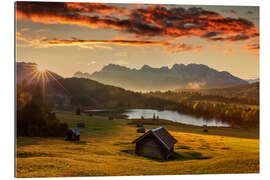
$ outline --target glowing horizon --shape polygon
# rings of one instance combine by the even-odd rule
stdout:
[[[137,69],[146,64],[152,67],[172,66],[174,64],[204,64],[219,71],[228,71],[233,75],[243,79],[253,79],[259,77],[259,7],[231,6],[162,5],[126,4],[86,3],[58,3],[36,2],[16,2],[16,23],[17,27],[16,36],[17,43],[16,48],[16,62],[30,62],[37,63],[44,70],[48,69],[64,77],[71,77],[77,71],[92,73],[101,70],[106,64],[117,64]]]

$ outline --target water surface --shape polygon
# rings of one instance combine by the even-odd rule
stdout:
[[[153,116],[157,117],[158,115],[159,119],[169,120],[171,121],[189,125],[201,126],[205,125],[209,126],[222,127],[230,127],[230,125],[229,124],[217,119],[213,119],[207,120],[201,117],[202,118],[194,117],[189,115],[185,115],[180,113],[176,111],[166,110],[158,111],[160,110],[148,109],[130,109],[123,113],[123,114],[127,116],[129,120],[130,119],[139,119],[143,116],[145,119],[152,118],[153,118]]]

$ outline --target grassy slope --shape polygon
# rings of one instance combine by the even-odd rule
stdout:
[[[176,126],[164,125],[179,142],[175,145],[175,150],[178,155],[175,159],[165,162],[155,160],[136,156],[122,151],[125,150],[134,150],[134,144],[129,143],[142,134],[137,134],[135,125],[126,125],[128,121],[117,119],[111,121],[104,117],[77,116],[66,112],[64,113],[57,113],[57,117],[63,121],[68,122],[71,127],[75,127],[77,121],[86,121],[86,128],[80,129],[81,133],[81,139],[80,143],[63,141],[63,138],[39,138],[19,137],[17,141],[17,177],[76,176],[93,176],[116,175],[146,175],[169,174],[191,174],[214,173],[254,173],[259,172],[259,143],[257,131],[246,133],[242,130],[222,129],[212,128],[209,133],[212,135],[201,133],[201,129],[188,126]],[[145,125],[147,129],[154,127],[153,125]]]

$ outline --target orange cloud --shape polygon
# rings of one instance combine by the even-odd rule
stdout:
[[[200,50],[203,46],[196,46],[188,45],[184,43],[172,43],[161,41],[136,40],[84,40],[75,38],[69,39],[58,39],[56,38],[52,39],[48,39],[44,37],[35,39],[28,39],[24,37],[22,37],[20,32],[17,32],[17,39],[24,41],[26,44],[39,48],[54,47],[58,47],[77,46],[83,48],[92,49],[99,48],[111,50],[113,48],[110,46],[103,46],[106,45],[111,45],[130,46],[147,47],[158,46],[163,47],[166,51],[167,53],[174,54],[180,53],[188,51],[196,51]],[[130,54],[126,53],[128,54],[120,54],[123,56],[129,56]]]
[[[215,50],[216,51],[221,49],[220,46],[212,44],[207,44],[207,48],[212,49],[210,50]]]
[[[72,10],[76,10],[80,12],[97,13],[105,14],[108,15],[113,14],[122,15],[126,15],[130,13],[130,10],[126,8],[122,8],[106,5],[108,4],[102,3],[79,3],[67,2],[66,5],[67,8]]]
[[[248,44],[247,46],[246,44],[246,49],[249,50],[259,50],[260,48],[259,44]]]
[[[190,37],[198,37],[207,39],[213,41],[244,41],[259,36],[258,31],[252,22],[246,19],[240,18],[236,18],[224,17],[217,12],[206,10],[202,8],[185,8],[179,7],[169,8],[164,5],[150,5],[143,8],[134,6],[133,8],[126,8],[100,3],[75,3],[53,2],[16,2],[16,15],[17,19],[27,19],[36,22],[48,24],[65,24],[81,26],[86,26],[90,28],[104,28],[113,29],[135,35],[137,37],[153,37],[153,36],[169,38]]]
[[[204,47],[200,46],[196,46],[188,45],[184,43],[176,43],[168,45],[168,48],[167,46],[166,51],[170,54],[176,54],[189,51],[199,51]]]
[[[168,43],[160,41],[156,41],[130,40],[83,40],[74,38],[70,40],[64,40],[56,39],[57,38],[49,40],[48,39],[44,39],[42,40],[42,44],[48,46],[60,46],[79,45],[94,45],[99,44],[122,45],[127,46],[125,45],[138,46],[145,46],[162,45],[160,46],[168,45]]]
[[[202,49],[202,46],[196,46],[188,45],[184,43],[172,43],[161,41],[156,41],[136,40],[83,40],[74,38],[70,40],[51,39],[53,40],[44,39],[42,40],[42,44],[47,47],[50,46],[79,46],[85,48],[87,48],[85,47],[92,48],[86,45],[89,45],[100,46],[99,44],[117,45],[128,46],[145,46],[143,47],[150,46],[157,46],[164,47],[167,53],[172,54],[176,54],[188,51],[198,51]]]

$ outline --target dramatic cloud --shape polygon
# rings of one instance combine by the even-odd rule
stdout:
[[[184,43],[170,43],[162,41],[154,41],[134,40],[83,40],[74,38],[70,40],[51,39],[53,40],[43,39],[42,38],[41,44],[44,46],[75,46],[73,45],[85,48],[85,45],[92,45],[97,46],[97,44],[110,45],[134,46],[160,46],[165,48],[166,52],[170,53],[171,54],[175,54],[188,51],[199,50],[203,47],[201,46],[194,46],[188,45]],[[91,47],[92,46],[88,47],[91,48]]]
[[[107,15],[113,14],[122,15],[126,15],[130,13],[130,10],[125,8],[120,8],[112,6],[109,6],[103,3],[74,3],[68,2],[67,4],[66,2],[66,7],[72,10],[75,10],[79,12],[95,13],[99,13]]]
[[[21,33],[17,31],[16,36],[17,41],[22,41],[26,43],[26,45],[33,46],[38,48],[57,47],[77,46],[81,48],[85,48],[93,50],[94,49],[99,48],[111,50],[113,48],[109,45],[131,46],[136,46],[141,47],[139,46],[149,47],[156,46],[163,47],[167,53],[174,54],[175,54],[188,51],[199,50],[203,47],[201,46],[196,46],[188,45],[184,43],[171,43],[162,41],[158,41],[136,40],[84,40],[75,38],[69,39],[58,39],[56,38],[52,39],[48,39],[44,37],[35,39],[30,39],[23,37]],[[130,55],[128,54],[123,54],[126,55]]]
[[[61,46],[86,45],[106,44],[115,45],[122,45],[127,46],[125,45],[138,46],[149,46],[157,45],[164,46],[168,46],[169,44],[165,42],[161,41],[143,41],[137,40],[139,41],[133,40],[83,40],[74,38],[70,40],[65,40],[55,39],[57,38],[49,40],[50,39],[42,39],[42,44],[48,46]]]
[[[215,41],[237,41],[246,40],[250,38],[250,36],[243,34],[241,35],[239,35],[227,37],[218,37],[210,38],[210,40]],[[254,37],[253,35],[252,37]]]
[[[259,44],[249,44],[245,46],[247,47],[246,48],[249,50],[259,50],[260,48]]]
[[[222,33],[211,31],[213,32],[208,32],[201,37],[208,38],[214,37],[220,34]]]
[[[206,48],[216,51],[218,51],[222,48],[220,46],[213,44],[208,44],[207,43]]]
[[[29,39],[31,38],[24,37],[22,33],[20,32],[16,32],[16,36],[17,46],[22,46],[27,47],[32,46],[36,47],[41,45],[41,43],[42,39],[46,39],[45,38]],[[24,42],[24,44],[21,43]]]
[[[223,17],[218,13],[200,8],[192,8],[186,9],[181,7],[171,8],[164,6],[154,5],[141,7],[125,8],[105,4],[89,3],[72,3],[28,2],[16,2],[16,14],[18,19],[28,19],[34,22],[38,22],[48,24],[66,24],[82,26],[86,26],[90,28],[108,28],[132,34],[138,37],[160,37],[165,38],[194,37],[199,37],[214,41],[243,41],[258,36],[258,31],[251,21],[241,18],[237,18]]]
[[[176,54],[188,51],[199,51],[204,47],[200,46],[196,46],[188,45],[184,43],[176,43],[174,44],[169,44],[166,49],[168,53],[172,54]]]

